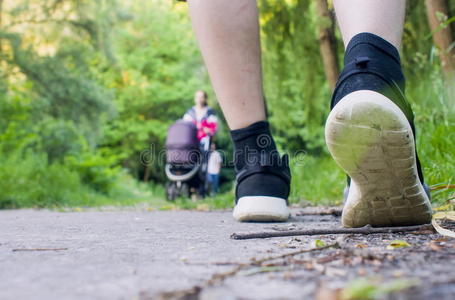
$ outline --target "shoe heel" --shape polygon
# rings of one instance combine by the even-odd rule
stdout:
[[[371,91],[364,90],[354,92],[344,97],[332,110],[327,120],[325,131],[326,142],[329,150],[336,163],[351,177],[351,184],[349,194],[343,210],[342,219],[343,225],[347,227],[359,227],[369,224],[373,226],[389,226],[412,225],[430,223],[432,215],[431,205],[418,176],[416,162],[413,132],[406,117],[397,105],[381,94]]]
[[[235,207],[233,212],[233,216],[237,221],[244,222],[252,221],[261,222],[283,222],[288,220],[290,213],[286,200],[281,198],[264,196],[246,196],[239,199]]]

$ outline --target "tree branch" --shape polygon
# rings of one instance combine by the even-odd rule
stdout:
[[[431,224],[426,224],[424,225],[409,226],[397,227],[372,227],[369,225],[359,228],[343,228],[321,229],[295,230],[290,230],[275,232],[268,232],[246,233],[233,233],[229,238],[238,240],[245,239],[267,238],[276,237],[311,235],[341,234],[366,234],[385,233],[418,232],[419,234],[423,231],[428,230],[435,230]]]

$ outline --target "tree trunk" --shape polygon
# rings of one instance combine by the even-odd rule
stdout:
[[[0,0],[0,30],[3,30],[3,0]],[[0,57],[3,53],[3,50],[2,52],[3,46],[2,39],[0,39]]]
[[[449,16],[448,4],[446,0],[425,0],[425,3],[427,12],[427,16],[431,31],[433,32],[433,39],[434,43],[438,49],[443,71],[448,83],[455,79],[455,47],[450,48],[454,40],[452,33],[451,26],[449,25],[442,29],[440,25],[444,20],[441,21],[440,16]]]
[[[327,0],[316,0],[316,12],[318,16],[319,21],[318,30],[318,35],[320,47],[320,53],[323,61],[325,74],[327,78],[330,88],[333,90],[337,81],[339,73],[339,69],[336,52],[336,41],[334,33],[334,27],[333,14],[331,14],[328,8]]]
[[[150,172],[149,165],[146,165],[145,168],[143,180],[144,182],[148,182],[150,177]]]

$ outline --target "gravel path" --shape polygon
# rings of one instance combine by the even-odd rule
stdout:
[[[342,292],[355,297],[356,287],[366,296],[368,288],[384,299],[427,299],[455,299],[455,241],[427,231],[420,234],[391,234],[296,237],[248,240],[233,240],[228,237],[234,232],[263,231],[268,230],[339,227],[339,221],[337,216],[308,216],[294,217],[288,224],[235,223],[229,212],[163,211],[69,212],[22,210],[0,211],[0,299],[173,299],[177,298],[190,299],[340,299]],[[335,243],[339,246],[254,264],[250,261],[322,245],[317,239],[328,245]],[[411,247],[389,250],[386,246],[396,239],[407,241]]]

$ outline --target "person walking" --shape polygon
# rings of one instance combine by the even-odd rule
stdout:
[[[208,151],[210,147],[210,138],[216,134],[218,123],[217,117],[214,110],[208,106],[208,96],[206,92],[202,90],[195,91],[194,100],[195,105],[189,109],[183,116],[183,120],[191,122],[195,124],[197,128],[197,137],[201,144],[201,146],[204,151]]]
[[[415,148],[414,114],[405,96],[405,81],[401,67],[399,52],[403,29],[406,0],[333,0],[334,6],[345,47],[344,68],[340,75],[330,102],[331,112],[328,117],[325,130],[327,146],[336,163],[350,176],[348,191],[342,215],[342,224],[347,227],[412,225],[430,222],[432,215],[428,192],[425,188],[423,176]],[[234,161],[236,173],[235,205],[233,215],[237,221],[286,221],[290,215],[288,204],[291,177],[287,156],[279,155],[267,121],[262,84],[262,72],[257,3],[252,0],[188,0],[193,28],[215,92],[230,129],[234,148]]]

